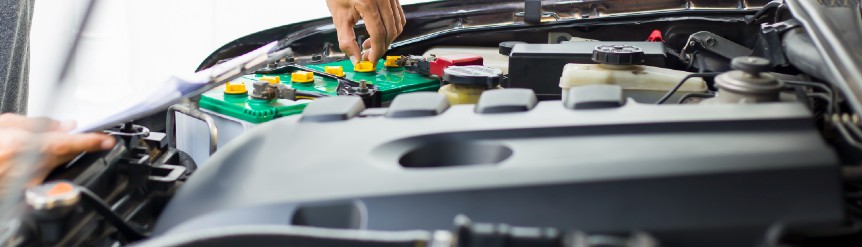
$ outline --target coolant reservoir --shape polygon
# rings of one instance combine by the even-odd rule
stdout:
[[[675,70],[650,66],[639,65],[643,60],[643,53],[639,48],[632,46],[598,46],[594,52],[593,60],[600,64],[569,64],[565,66],[559,85],[562,89],[563,102],[567,101],[568,89],[577,86],[603,84],[618,85],[623,88],[625,96],[642,103],[655,103],[685,77],[691,73]],[[707,86],[704,80],[700,78],[690,78],[682,85],[668,102],[674,102],[680,97],[688,93],[703,93],[707,91]]]
[[[451,105],[468,104],[476,104],[483,92],[484,92],[490,89],[482,87],[471,86],[467,85],[450,84],[444,86],[439,89],[438,93],[442,94],[447,97]],[[497,86],[493,89],[502,89],[502,87]]]
[[[452,66],[445,69],[443,79],[448,84],[441,87],[438,92],[446,96],[451,105],[466,104],[476,104],[483,92],[492,89],[501,89],[500,85],[502,73],[500,69],[490,67],[473,65],[471,66]]]

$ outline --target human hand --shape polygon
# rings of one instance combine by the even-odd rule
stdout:
[[[30,118],[13,114],[1,114],[0,119],[0,187],[4,186],[8,179],[17,175],[33,175],[30,185],[39,183],[56,167],[72,159],[83,152],[98,151],[110,149],[115,145],[115,139],[107,135],[94,133],[84,134],[72,134],[66,133],[76,126],[71,122],[60,122],[44,118]],[[24,152],[27,146],[32,145],[34,140],[39,142],[37,146],[42,156],[41,163],[35,166],[31,166],[29,170],[13,170],[13,159]],[[44,132],[36,133],[40,127],[46,128]]]
[[[355,65],[359,60],[372,61],[377,61],[385,52],[393,41],[401,34],[406,21],[404,13],[398,0],[327,0],[327,5],[332,15],[338,37],[339,47],[351,60]],[[362,52],[356,41],[356,37],[353,28],[360,19],[364,20],[366,29],[370,36],[361,46],[367,52]]]

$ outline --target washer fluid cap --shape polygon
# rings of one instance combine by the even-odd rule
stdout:
[[[602,45],[596,47],[593,52],[592,59],[593,61],[601,64],[620,65],[636,65],[643,64],[645,55],[642,49],[638,47],[629,45]]]
[[[483,66],[472,65],[470,66],[451,66],[445,69],[444,72],[443,80],[452,84],[465,85],[472,85],[495,86],[501,83],[502,70],[495,68]]]

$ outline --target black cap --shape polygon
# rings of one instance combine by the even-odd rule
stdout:
[[[642,49],[631,45],[602,45],[596,47],[593,52],[592,61],[603,64],[622,65],[633,65],[642,64],[644,61],[644,53]]]
[[[495,86],[500,84],[501,80],[502,70],[496,68],[474,65],[469,66],[451,66],[445,69],[444,70],[443,80],[452,84],[465,85],[476,85]]]
[[[752,75],[757,76],[761,73],[770,71],[772,67],[770,61],[764,58],[749,56],[739,57],[732,59],[731,64],[731,68],[734,70],[740,70],[744,72]]]
[[[502,55],[508,56],[510,55],[513,48],[516,44],[527,44],[526,42],[516,41],[504,41],[499,44],[499,53]]]

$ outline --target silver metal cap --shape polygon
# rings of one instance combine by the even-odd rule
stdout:
[[[767,72],[771,67],[769,60],[757,57],[739,57],[732,60],[732,65],[733,71],[726,72],[716,77],[715,81],[719,91],[716,98],[709,100],[724,103],[751,103],[772,102],[779,101],[779,95],[784,86],[782,82],[778,80]]]
[[[80,201],[81,195],[80,189],[75,185],[67,181],[53,181],[27,189],[25,193],[25,199],[28,205],[37,210],[46,210],[61,207],[66,207],[74,205]]]

